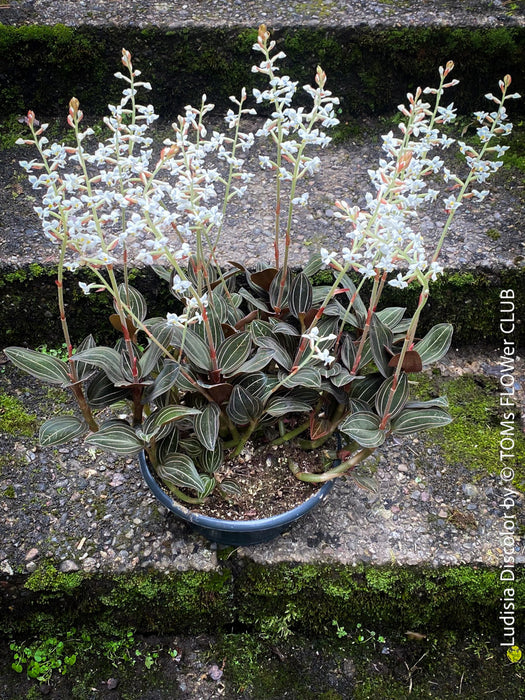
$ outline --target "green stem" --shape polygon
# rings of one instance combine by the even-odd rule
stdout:
[[[317,474],[305,472],[297,472],[292,469],[297,479],[311,483],[320,483],[332,480],[344,474],[355,467],[374,452],[375,448],[363,448],[351,458],[343,462],[338,466],[320,474]]]

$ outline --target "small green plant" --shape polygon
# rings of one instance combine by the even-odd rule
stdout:
[[[12,642],[9,647],[13,653],[12,669],[18,673],[22,673],[25,667],[28,678],[33,678],[42,683],[49,683],[54,670],[63,675],[76,663],[77,653],[68,653],[68,647],[75,630],[71,630],[68,634],[65,642],[53,637],[30,644]]]
[[[332,623],[336,628],[336,633],[338,638],[344,638],[348,636],[348,634],[344,628],[344,627],[340,626],[337,620],[333,619]]]
[[[50,347],[46,344],[41,344],[36,350],[48,356],[57,358],[62,361],[66,361],[68,358],[68,352],[66,343],[62,343],[60,347],[56,348]]]
[[[278,638],[284,640],[293,635],[291,624],[301,616],[294,603],[289,603],[283,615],[277,615],[268,617],[260,622],[261,628],[261,638],[268,640],[274,640]]]

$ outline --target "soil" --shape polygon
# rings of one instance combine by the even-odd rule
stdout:
[[[307,451],[292,443],[275,446],[269,444],[255,445],[248,441],[241,455],[226,462],[222,471],[222,477],[234,480],[241,490],[240,494],[232,495],[227,499],[216,490],[202,505],[191,506],[191,510],[210,517],[239,521],[271,517],[288,511],[301,504],[317,491],[320,485],[306,483],[296,478],[291,471],[289,464],[294,463],[301,472],[316,473],[322,471],[319,451]]]

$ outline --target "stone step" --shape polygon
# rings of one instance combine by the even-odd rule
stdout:
[[[452,322],[456,328],[455,342],[459,345],[471,342],[473,335],[480,341],[498,342],[500,336],[500,290],[512,289],[515,296],[516,343],[524,343],[523,312],[525,308],[524,237],[521,223],[525,218],[525,200],[522,171],[505,165],[490,182],[491,194],[482,203],[468,202],[458,211],[439,258],[448,273],[434,284],[424,316],[427,325],[444,321]],[[57,251],[44,237],[33,207],[38,203],[39,191],[33,191],[17,161],[33,157],[32,148],[15,146],[0,152],[0,171],[4,185],[0,189],[0,287],[3,297],[0,328],[0,346],[30,342],[34,345],[62,343],[57,311],[54,267]],[[309,191],[308,206],[296,207],[292,227],[291,267],[300,268],[322,247],[339,252],[347,243],[348,226],[335,217],[335,200],[342,199],[363,206],[365,191],[373,191],[366,170],[375,168],[382,154],[380,134],[396,128],[389,120],[367,118],[354,136],[320,150],[321,170],[307,183],[302,183],[300,192]],[[258,261],[272,262],[274,189],[271,174],[260,169],[254,152],[246,158],[256,177],[244,199],[233,200],[218,249],[220,262],[239,261],[252,270]],[[68,315],[75,337],[82,338],[95,327],[104,330],[111,305],[102,303],[100,295],[83,296],[76,280],[87,279],[81,270],[77,278],[67,278]],[[153,314],[164,316],[173,303],[166,284],[146,269],[139,269],[134,283],[147,296]],[[446,219],[442,204],[421,213],[419,228],[428,242],[429,255],[433,251]],[[388,287],[391,304],[416,308],[418,290],[398,290]],[[450,167],[461,173],[463,165],[453,153],[444,152]],[[167,130],[160,128],[153,147],[160,150]],[[45,323],[35,323],[35,318],[45,319]]]
[[[104,110],[108,97],[115,98],[111,88],[113,73],[120,68],[121,46],[128,48],[153,84],[152,101],[159,110],[180,109],[189,101],[196,102],[204,91],[222,104],[244,84],[251,86],[252,47],[258,25],[264,21],[288,55],[296,77],[303,82],[308,81],[319,62],[330,77],[330,87],[344,98],[341,111],[344,117],[357,113],[385,112],[401,100],[407,89],[432,78],[438,65],[452,58],[461,70],[462,83],[456,94],[456,102],[472,105],[489,82],[493,84],[505,73],[512,73],[517,84],[524,85],[524,5],[520,0],[510,3],[504,0],[476,0],[466,3],[455,0],[404,0],[369,2],[361,0],[315,0],[311,2],[269,3],[222,0],[190,2],[147,2],[101,0],[97,3],[7,0],[0,7],[0,60],[2,71],[0,116],[31,109],[42,115],[56,112],[77,93],[87,111]]]

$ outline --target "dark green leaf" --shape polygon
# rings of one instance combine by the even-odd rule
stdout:
[[[162,348],[158,346],[155,342],[150,339],[148,347],[142,356],[139,361],[140,375],[142,377],[147,377],[155,368],[160,358],[164,355],[166,350],[170,347],[172,336],[172,327],[165,325],[153,334],[158,342],[161,344]]]
[[[274,277],[269,288],[269,293],[270,303],[273,309],[277,310],[278,303],[282,287],[282,294],[279,305],[279,310],[287,306],[288,300],[288,294],[290,286],[289,282],[290,274],[288,270],[280,269]]]
[[[32,350],[19,347],[7,347],[4,351],[7,357],[19,368],[40,380],[53,384],[59,384],[63,386],[67,386],[71,383],[71,379],[68,373],[67,364],[54,357]]]
[[[391,355],[385,350],[391,348],[393,340],[393,332],[381,321],[376,313],[374,313],[371,320],[369,338],[373,357],[378,369],[385,378],[392,374],[392,370],[388,365]]]
[[[270,399],[264,410],[273,417],[278,417],[285,416],[289,413],[310,413],[311,407],[308,403],[288,397],[275,396]]]
[[[379,429],[380,422],[380,418],[376,415],[372,413],[358,412],[351,415],[339,424],[339,430],[350,437],[363,447],[375,448],[380,446],[385,441],[385,431]]]
[[[127,286],[127,292],[126,289],[126,285],[122,283],[119,285],[118,290],[121,301],[129,307],[134,315],[141,321],[145,320],[147,313],[147,305],[144,297],[139,291],[130,285]],[[115,310],[118,311],[116,304],[114,303]]]
[[[241,365],[238,369],[238,374],[249,374],[264,369],[273,358],[273,353],[270,349],[259,348],[254,356]]]
[[[405,312],[407,308],[401,307],[389,307],[376,312],[376,316],[380,319],[382,323],[392,330],[395,330],[402,319]]]
[[[171,360],[166,360],[162,369],[151,386],[144,393],[143,403],[150,402],[167,392],[175,385],[178,376],[180,372],[180,364]]]
[[[262,405],[259,399],[253,396],[241,386],[235,385],[227,406],[227,412],[232,421],[237,425],[245,425],[259,416],[262,410]]]
[[[261,398],[267,391],[267,376],[261,372],[255,372],[243,377],[236,383],[241,386],[254,396]]]
[[[227,377],[233,375],[238,368],[244,363],[250,353],[251,345],[251,340],[249,332],[244,331],[225,339],[221,345],[217,348],[217,362],[222,374]]]
[[[212,364],[210,351],[209,347],[190,327],[185,330],[186,335],[184,341],[183,351],[191,362],[200,369],[208,371],[212,370]]]
[[[392,432],[401,435],[405,435],[434,428],[442,427],[450,423],[452,420],[451,416],[445,411],[438,408],[424,408],[422,409],[406,409],[392,422]]]
[[[95,366],[104,371],[112,382],[117,385],[121,385],[124,383],[130,383],[123,373],[121,366],[121,354],[112,348],[104,346],[96,347],[90,348],[74,355],[73,358],[76,362],[81,361],[86,364]]]
[[[403,408],[408,398],[409,392],[408,380],[406,374],[402,373],[393,394],[389,411],[390,418],[394,418]],[[375,403],[376,411],[380,416],[384,416],[394,381],[394,375],[383,382],[376,396]]]
[[[87,444],[92,445],[106,451],[121,455],[132,455],[141,451],[145,445],[132,428],[124,423],[115,421],[114,423],[101,428],[98,432],[90,434],[85,441]]]
[[[167,423],[186,418],[200,414],[200,410],[192,407],[177,405],[168,405],[151,414],[150,418],[151,420],[151,429],[157,428]]]
[[[88,386],[86,392],[86,397],[89,404],[92,408],[99,409],[109,406],[119,401],[129,398],[130,394],[128,388],[122,387],[116,387],[103,370],[99,370]]]
[[[312,307],[313,293],[312,286],[307,276],[303,273],[299,273],[292,282],[288,302],[291,314],[297,318],[301,315],[305,314]]]
[[[93,372],[92,368],[84,363],[80,362],[76,362],[75,365],[76,370],[79,380],[84,380]],[[79,345],[76,349],[76,353],[79,353],[85,350],[95,347],[96,343],[92,335],[88,335]]]
[[[217,484],[216,479],[206,474],[202,474],[204,475],[200,475],[201,482],[203,483],[204,487],[201,491],[198,492],[198,497],[203,499],[210,495],[214,490]]]
[[[86,425],[84,421],[74,416],[56,416],[45,421],[40,428],[39,435],[39,441],[42,446],[45,447],[63,444],[85,433],[87,429]]]
[[[314,367],[302,367],[293,374],[288,375],[283,381],[283,385],[288,388],[291,388],[297,386],[315,388],[319,388],[321,385],[321,377],[319,369]]]
[[[193,422],[195,433],[202,445],[208,450],[214,450],[217,441],[219,430],[219,422],[220,410],[216,403],[210,403],[205,406],[200,414],[196,415]]]
[[[451,343],[453,332],[453,327],[451,324],[443,323],[434,326],[421,341],[416,344],[413,349],[420,355],[423,365],[427,365],[440,359],[445,355],[449,348]]]
[[[275,338],[269,337],[258,337],[255,342],[260,347],[271,351],[274,360],[286,370],[290,370],[292,366],[292,359],[285,349]]]
[[[221,469],[224,457],[222,442],[219,439],[214,450],[203,450],[199,456],[199,461],[202,468],[207,474],[213,474]]]
[[[157,472],[159,476],[168,486],[173,485],[177,487],[195,489],[199,494],[205,490],[205,486],[191,458],[187,455],[180,453],[172,453],[165,462],[157,467]]]

